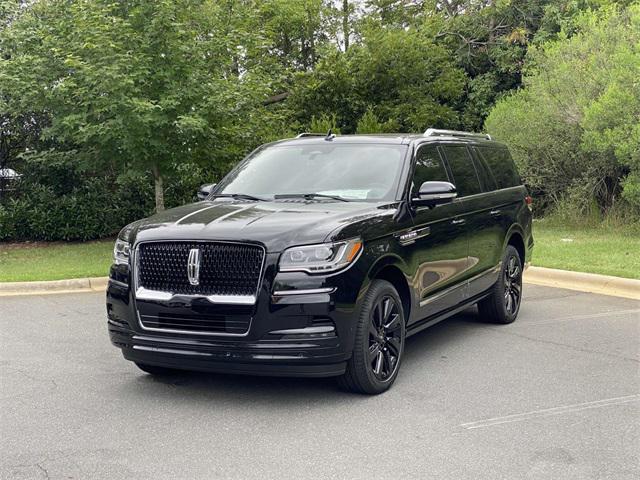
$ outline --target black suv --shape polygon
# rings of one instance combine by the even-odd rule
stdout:
[[[112,343],[145,372],[161,375],[178,369],[266,375],[305,376],[337,376],[344,388],[373,395],[387,390],[395,380],[401,363],[406,337],[477,303],[481,319],[504,324],[516,320],[522,296],[522,271],[532,249],[530,200],[507,149],[486,135],[430,129],[422,135],[369,135],[343,136],[307,134],[261,146],[240,163],[218,184],[204,188],[205,201],[176,208],[126,226],[116,241],[107,294],[108,327]]]

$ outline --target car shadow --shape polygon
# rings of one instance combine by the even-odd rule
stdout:
[[[380,397],[354,394],[340,390],[334,378],[300,378],[255,376],[192,372],[184,372],[163,376],[153,376],[142,373],[129,378],[132,385],[122,385],[131,394],[143,396],[153,395],[174,400],[178,397],[194,402],[204,401],[208,405],[229,403],[254,405],[264,403],[278,409],[300,408],[302,399],[305,408],[312,408],[315,404],[325,406],[329,403],[368,402]],[[419,374],[421,367],[430,363],[434,358],[435,350],[442,350],[450,342],[464,342],[465,337],[473,335],[473,330],[486,328],[486,324],[479,322],[476,308],[472,308],[439,323],[407,339],[402,371],[403,382],[411,382],[411,376]]]

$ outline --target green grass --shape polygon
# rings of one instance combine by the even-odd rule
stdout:
[[[0,243],[0,282],[21,281],[52,280],[91,277],[103,277],[108,275],[112,254],[114,239],[79,243],[24,243],[14,244]]]
[[[613,226],[579,227],[563,226],[547,220],[535,220],[533,231],[535,243],[531,265],[560,269],[617,276],[622,277],[640,279],[640,232],[637,227],[627,226]]]
[[[637,227],[611,226],[584,227],[566,226],[558,222],[537,219],[534,223],[535,245],[532,264],[538,266],[640,279],[640,232]],[[82,243],[40,243],[0,244],[0,281],[28,281],[107,276],[111,260],[113,239]]]

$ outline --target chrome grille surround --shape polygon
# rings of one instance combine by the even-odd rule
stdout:
[[[142,317],[147,316],[141,314],[138,302],[167,303],[182,300],[187,302],[191,301],[206,300],[210,305],[233,306],[251,308],[256,304],[263,278],[266,255],[266,250],[264,246],[258,244],[237,242],[209,240],[154,240],[137,243],[133,252],[133,272],[134,298],[139,325],[143,330],[167,333],[173,333],[195,335],[207,335],[241,337],[248,335],[253,315],[249,315],[246,324],[246,331],[240,333],[236,327],[233,333],[218,329],[205,331],[200,329],[196,331],[177,328],[166,328],[147,325],[142,321]],[[259,250],[259,265],[255,274],[256,286],[249,292],[246,286],[231,285],[224,294],[209,293],[206,280],[203,285],[190,287],[202,287],[206,289],[199,292],[192,290],[164,288],[160,290],[146,288],[141,285],[140,270],[141,248],[150,244],[162,244],[179,245],[187,251],[194,245],[207,248],[217,246],[235,248],[236,252],[243,247],[247,249],[253,249],[255,254]],[[234,287],[239,287],[241,295],[231,294]],[[186,279],[187,262],[185,258],[184,270]],[[152,321],[151,325],[159,323]],[[206,270],[207,266],[202,267]]]

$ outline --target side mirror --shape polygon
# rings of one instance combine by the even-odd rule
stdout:
[[[201,201],[205,200],[213,190],[217,184],[213,183],[215,184],[205,184],[201,185],[197,193],[198,200]]]
[[[428,181],[421,184],[417,197],[412,198],[412,204],[420,206],[434,206],[452,202],[457,196],[456,189],[454,185],[448,182],[438,181]]]

